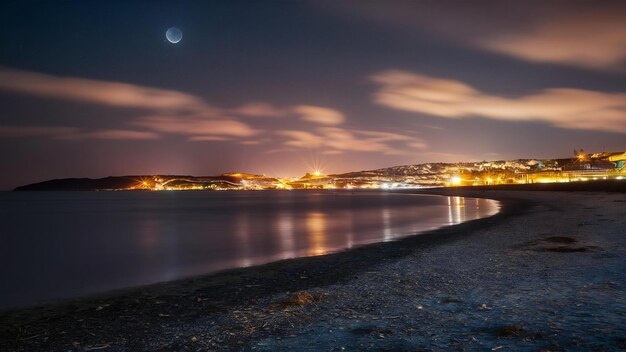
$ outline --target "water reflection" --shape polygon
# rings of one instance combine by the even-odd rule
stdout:
[[[467,217],[465,205],[465,198],[456,196],[452,197],[447,197],[448,209],[448,225],[452,225],[461,223],[466,221]]]
[[[392,235],[392,231],[391,216],[390,214],[391,210],[386,206],[385,206],[381,209],[382,219],[383,241],[385,242],[389,241],[393,238]]]
[[[375,192],[265,192],[175,192],[176,198],[168,192],[125,193],[121,192],[92,192],[47,194],[11,193],[2,196],[12,198],[2,204],[23,204],[4,207],[0,213],[0,229],[6,249],[0,257],[0,274],[8,289],[0,291],[0,307],[21,304],[30,304],[47,300],[203,274],[229,268],[250,266],[281,259],[323,254],[369,243],[394,240],[401,237],[494,214],[500,209],[498,203],[490,200],[455,197],[424,196]]]
[[[249,247],[250,243],[250,229],[248,215],[247,213],[241,213],[236,217],[235,228],[235,235],[237,239],[238,258],[237,262],[237,266],[241,267],[245,267],[249,266],[253,264]]]
[[[351,211],[347,211],[342,214],[342,218],[345,219],[347,228],[346,227],[345,236],[345,248],[349,249],[353,247],[354,241],[354,225],[355,227],[354,219],[354,215]]]
[[[308,255],[320,255],[325,253],[329,250],[325,247],[326,227],[326,215],[323,213],[315,211],[307,212],[306,219],[306,227],[308,232],[308,236],[310,243]]]
[[[138,239],[138,243],[142,250],[141,253],[150,253],[159,243],[160,232],[161,226],[159,220],[155,219],[148,219],[142,223],[142,225],[137,228]]]
[[[294,221],[293,217],[293,213],[287,211],[283,211],[279,213],[277,221],[277,228],[280,239],[282,254],[279,259],[291,258],[295,257]]]

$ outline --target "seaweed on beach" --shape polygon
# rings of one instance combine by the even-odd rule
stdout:
[[[282,309],[292,307],[301,307],[314,304],[319,301],[323,298],[323,294],[312,294],[306,291],[301,291],[293,294],[288,297],[283,301],[275,305],[274,304],[274,308]]]

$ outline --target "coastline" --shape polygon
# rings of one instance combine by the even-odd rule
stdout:
[[[450,317],[487,316],[496,312],[494,304],[475,291],[489,285],[490,275],[500,273],[508,284],[515,284],[514,273],[528,279],[528,274],[542,268],[532,258],[570,267],[581,261],[617,262],[619,272],[623,267],[623,241],[609,249],[604,240],[585,237],[583,233],[589,228],[612,224],[611,240],[620,239],[612,232],[626,228],[624,220],[611,215],[591,217],[588,224],[574,212],[605,211],[609,206],[626,212],[626,197],[623,193],[529,192],[458,188],[422,191],[418,193],[467,196],[496,199],[502,203],[501,211],[494,216],[444,228],[392,242],[378,243],[317,257],[298,258],[183,280],[115,291],[103,295],[38,307],[0,312],[1,350],[101,350],[112,351],[135,350],[251,350],[293,349],[295,345],[313,349],[339,349],[386,348],[390,349],[453,348],[454,341],[467,348],[486,348],[519,343],[527,347],[546,346],[560,349],[569,337],[558,338],[538,337],[540,330],[529,324],[512,323],[509,330],[486,330],[457,323],[458,334],[443,326],[443,331],[430,331],[435,335],[445,333],[441,338],[419,334],[419,328],[406,329],[414,321],[434,329],[441,327],[441,317],[424,323],[428,314],[448,312]],[[624,320],[613,323],[614,336],[601,346],[605,350],[624,348],[626,342]],[[475,256],[488,253],[524,264],[510,268],[508,277],[493,268],[510,265],[498,259],[495,264]],[[610,298],[625,292],[624,282],[611,277]],[[448,264],[436,262],[446,250],[454,253]],[[469,295],[441,293],[455,293],[455,283],[460,287],[470,286]],[[621,315],[626,304],[623,298],[611,304]],[[564,214],[577,224],[566,224],[552,213]],[[557,233],[568,227],[578,231],[577,235]],[[529,291],[519,289],[511,293],[522,299]],[[575,208],[576,203],[590,201],[589,209]],[[568,243],[549,243],[544,239],[557,237]],[[475,341],[461,341],[460,336],[474,336]],[[543,224],[531,221],[534,217],[543,218]],[[470,278],[484,276],[482,284]],[[431,302],[434,291],[439,303]],[[458,279],[458,271],[469,275]],[[545,216],[553,220],[551,224],[545,223]],[[513,232],[503,235],[502,231],[507,228]],[[561,248],[558,253],[550,248]]]

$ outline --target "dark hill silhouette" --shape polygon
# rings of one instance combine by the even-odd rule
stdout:
[[[14,191],[88,191],[110,189],[124,189],[133,186],[138,182],[136,177],[125,176],[121,177],[107,177],[98,179],[82,178],[78,178],[56,179],[17,187]]]

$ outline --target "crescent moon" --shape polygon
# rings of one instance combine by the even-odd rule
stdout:
[[[166,36],[167,40],[171,43],[177,43],[181,41],[183,36],[181,30],[175,27],[170,27],[166,32]]]

